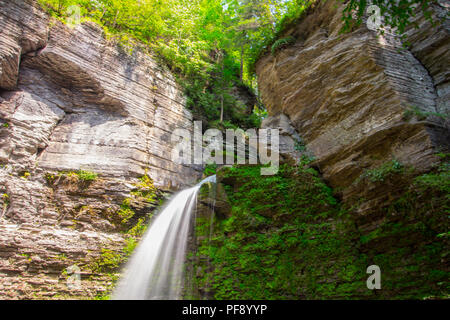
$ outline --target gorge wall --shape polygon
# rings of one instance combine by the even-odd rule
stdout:
[[[317,269],[299,277],[311,285],[303,285],[299,291],[305,293],[307,298],[341,298],[345,297],[400,298],[448,297],[449,251],[448,233],[449,141],[450,27],[448,2],[440,1],[432,5],[433,17],[440,24],[433,26],[419,14],[415,19],[420,28],[409,28],[405,36],[410,45],[406,47],[392,34],[379,35],[368,29],[365,23],[348,33],[341,34],[343,5],[333,1],[317,1],[293,27],[280,37],[296,40],[291,44],[261,58],[256,65],[260,94],[269,114],[262,127],[281,128],[281,145],[298,163],[299,151],[304,154],[301,162],[308,164],[320,172],[327,184],[332,187],[347,216],[334,215],[327,221],[334,225],[329,233],[332,237],[343,218],[349,224],[343,233],[349,241],[340,256],[319,258],[322,266],[327,266],[322,275],[310,281]],[[365,268],[373,264],[379,265],[383,275],[383,289],[378,292],[365,291]],[[352,269],[356,271],[352,276],[342,274],[343,270]],[[310,239],[328,238],[324,232]],[[340,262],[348,267],[333,270]],[[324,241],[324,250],[330,249]]]
[[[391,33],[379,37],[364,24],[348,33],[341,34],[343,4],[335,1],[317,1],[282,37],[292,45],[284,45],[257,61],[258,87],[269,116],[263,122],[263,128],[280,128],[280,149],[282,164],[277,175],[263,178],[255,165],[220,169],[217,173],[219,187],[226,192],[229,205],[225,208],[222,204],[211,213],[211,201],[199,196],[204,205],[198,211],[196,229],[198,251],[192,260],[195,265],[191,285],[194,297],[229,299],[433,299],[449,298],[449,227],[448,216],[450,184],[449,161],[449,88],[450,54],[449,20],[443,20],[449,9],[444,0],[433,6],[435,20],[442,20],[440,26],[432,26],[419,15],[417,19],[421,29],[409,29],[406,36],[412,45],[406,49]],[[367,267],[377,265],[381,273],[381,290],[369,290],[366,284],[368,278]]]
[[[184,107],[185,99],[173,76],[158,65],[151,55],[136,47],[131,55],[111,41],[106,40],[101,28],[89,22],[72,28],[49,18],[34,1],[0,1],[0,190],[2,201],[0,219],[0,297],[4,299],[73,297],[90,298],[100,296],[109,290],[114,276],[108,272],[119,265],[124,254],[123,248],[132,242],[128,231],[148,220],[148,215],[158,204],[158,199],[164,196],[164,191],[177,189],[195,183],[201,176],[201,169],[177,164],[171,161],[171,133],[176,128],[192,129],[192,114]],[[74,264],[81,269],[81,287],[70,291],[66,280],[71,276],[66,269]]]
[[[391,161],[397,161],[406,167],[413,167],[417,174],[426,172],[440,163],[436,153],[448,150],[450,138],[448,127],[450,71],[450,22],[445,18],[439,26],[433,27],[420,15],[416,18],[421,29],[409,29],[406,35],[411,45],[408,50],[391,34],[380,35],[368,29],[365,23],[352,32],[341,34],[343,6],[333,1],[317,1],[297,25],[286,32],[285,37],[294,37],[297,41],[287,48],[280,49],[275,55],[267,55],[258,62],[256,67],[262,99],[268,110],[269,117],[262,126],[284,128],[285,134],[289,136],[290,125],[294,127],[300,136],[301,142],[314,157],[316,166],[331,186],[339,191],[344,201],[351,203],[364,198],[358,209],[359,215],[369,215],[371,210],[389,204],[390,193],[395,193],[395,188],[387,189],[385,185],[369,186],[364,179],[364,172],[376,169]],[[435,21],[441,21],[449,8],[442,4],[433,5]]]
[[[283,37],[294,37],[296,42],[257,62],[258,87],[269,115],[262,126],[280,128],[282,163],[278,176],[261,177],[259,167],[247,166],[219,169],[216,191],[202,189],[197,215],[196,233],[191,240],[190,298],[257,299],[352,299],[448,297],[449,260],[448,249],[448,170],[441,169],[449,148],[450,21],[432,27],[423,17],[416,17],[421,28],[406,31],[411,46],[406,49],[391,35],[378,36],[364,26],[342,35],[342,7],[334,1],[318,1]],[[192,116],[174,79],[145,49],[134,48],[132,52],[106,38],[101,28],[89,22],[71,28],[49,17],[31,0],[0,0],[0,299],[102,298],[110,292],[119,268],[136,245],[152,213],[167,193],[194,183],[201,177],[201,168],[175,164],[171,160],[170,135],[178,126],[192,131]],[[367,266],[374,264],[381,266],[383,291],[371,291],[366,288]],[[73,265],[80,269],[81,287],[70,287]],[[435,17],[442,17],[450,8],[442,1],[433,6]]]

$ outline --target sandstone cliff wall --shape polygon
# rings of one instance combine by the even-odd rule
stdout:
[[[180,126],[192,130],[192,115],[184,106],[184,98],[172,75],[159,66],[151,56],[136,48],[131,55],[105,39],[100,28],[87,22],[72,29],[57,21],[52,21],[34,1],[0,1],[0,186],[3,206],[0,215],[0,298],[24,298],[66,296],[93,297],[106,291],[111,282],[111,277],[91,268],[95,261],[119,254],[124,246],[123,226],[116,216],[124,200],[133,198],[131,208],[145,218],[155,205],[136,200],[129,195],[147,172],[159,189],[175,189],[194,183],[201,174],[197,168],[175,164],[171,160],[171,132]],[[66,267],[76,264],[82,269],[82,288],[77,291],[69,290],[66,283]],[[81,169],[99,173],[96,181],[82,182],[69,172]]]
[[[417,174],[427,171],[440,161],[434,154],[447,150],[450,139],[447,120],[442,116],[450,113],[448,90],[450,66],[450,29],[448,19],[438,26],[434,27],[422,17],[416,18],[421,28],[408,30],[407,37],[412,46],[407,50],[391,35],[377,36],[376,32],[369,30],[364,23],[358,29],[341,35],[343,6],[333,1],[319,1],[297,25],[286,32],[285,36],[294,36],[297,40],[293,45],[278,52],[275,56],[267,55],[258,62],[256,67],[262,99],[270,114],[263,126],[289,128],[290,124],[282,124],[284,117],[288,117],[308,149],[315,156],[315,163],[331,186],[341,191],[343,200],[351,203],[364,197],[364,203],[357,209],[361,215],[388,204],[395,189],[384,186],[377,188],[358,182],[365,171],[377,168],[394,159],[406,167],[413,167]],[[449,8],[438,4],[433,7],[436,20],[444,16]]]

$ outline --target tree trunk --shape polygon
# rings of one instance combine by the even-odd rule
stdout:
[[[240,59],[241,57],[240,66],[240,80],[243,81],[244,64],[244,45],[241,45],[241,55]]]
[[[221,84],[221,108],[220,119],[220,123],[224,122],[223,121],[224,115],[224,78],[224,65],[223,56],[222,58],[222,72],[221,77],[222,75]]]
[[[220,119],[220,123],[224,122],[223,121],[224,113],[224,96],[222,91],[221,98],[221,108]]]

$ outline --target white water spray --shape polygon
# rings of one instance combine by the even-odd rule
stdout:
[[[196,203],[198,191],[203,184],[209,182],[216,183],[216,175],[207,178],[192,188],[179,192],[168,204],[165,208],[155,219],[146,233],[126,266],[124,275],[118,284],[113,295],[114,300],[131,300],[160,299],[175,300],[181,298],[184,276],[184,266],[190,226]]]

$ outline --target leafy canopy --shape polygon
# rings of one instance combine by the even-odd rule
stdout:
[[[63,20],[75,13],[69,7],[73,5],[79,6],[81,19],[93,21],[104,27],[106,35],[116,38],[123,43],[138,42],[144,44],[167,64],[179,77],[189,96],[192,108],[197,108],[206,121],[218,120],[222,110],[225,115],[224,119],[238,125],[249,126],[257,125],[251,113],[245,120],[235,109],[239,109],[238,103],[231,93],[233,87],[244,84],[249,87],[256,88],[254,64],[265,53],[274,52],[296,40],[283,37],[283,33],[298,21],[310,6],[318,0],[38,0],[51,14]],[[384,24],[396,28],[401,34],[411,22],[417,10],[422,11],[427,18],[431,20],[430,5],[436,0],[374,0],[370,3],[378,5],[384,18]],[[360,23],[370,1],[364,0],[341,1],[346,5],[343,14],[344,30],[350,30]]]

